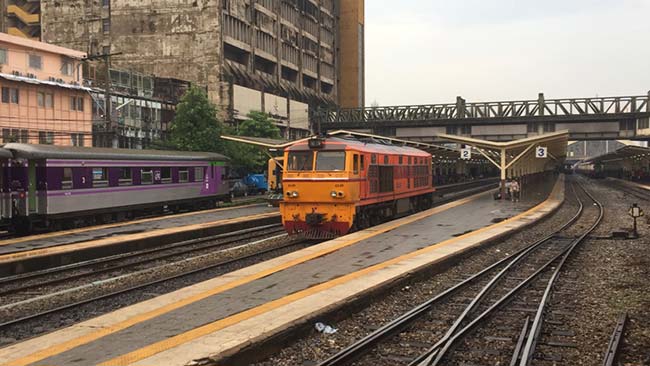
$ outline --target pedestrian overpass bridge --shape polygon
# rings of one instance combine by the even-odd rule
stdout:
[[[484,102],[466,102],[462,97],[457,97],[456,103],[423,105],[372,107],[352,109],[338,109],[320,110],[315,114],[313,128],[324,132],[329,130],[350,129],[407,139],[428,142],[439,140],[435,136],[442,134],[457,135],[494,141],[510,141],[568,129],[570,140],[602,140],[615,139],[650,140],[650,93],[646,95],[557,99],[546,99],[542,92],[535,100]]]

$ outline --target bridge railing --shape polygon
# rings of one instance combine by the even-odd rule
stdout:
[[[316,117],[326,122],[362,122],[385,121],[422,121],[431,120],[464,119],[513,118],[544,116],[570,116],[628,114],[646,113],[650,112],[649,95],[635,96],[557,99],[545,100],[542,93],[537,100],[467,103],[459,97],[456,103],[424,105],[373,107],[350,109],[324,110]]]

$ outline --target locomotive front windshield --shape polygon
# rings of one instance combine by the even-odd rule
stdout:
[[[345,151],[322,151],[318,153],[316,159],[316,171],[341,171],[345,170]]]
[[[288,159],[288,170],[293,171],[311,171],[313,166],[313,161],[314,155],[312,151],[298,151],[294,152],[289,152]]]

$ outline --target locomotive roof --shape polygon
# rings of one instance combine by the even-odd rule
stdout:
[[[4,149],[0,150],[13,151],[16,158],[39,159],[48,159],[52,158],[61,159],[87,159],[91,160],[104,159],[127,160],[142,160],[189,161],[229,161],[228,157],[217,153],[203,152],[172,151],[160,150],[139,150],[133,149],[111,148],[73,147],[67,146],[41,145],[17,143],[9,143],[4,145]]]
[[[432,155],[424,151],[412,147],[381,143],[370,139],[364,140],[340,138],[338,137],[329,137],[324,139],[324,147],[319,149],[314,149],[319,151],[324,150],[341,150],[349,148],[364,152],[384,154],[409,155],[426,157]],[[302,141],[290,146],[285,150],[289,151],[301,151],[310,150],[307,141]]]

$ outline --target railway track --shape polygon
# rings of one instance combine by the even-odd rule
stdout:
[[[495,364],[527,364],[535,352],[552,286],[562,266],[574,248],[581,243],[602,219],[602,206],[581,187],[584,198],[580,199],[577,190],[573,190],[579,203],[577,213],[560,228],[544,238],[497,262],[414,308],[318,365],[322,366],[345,365],[394,365],[398,364],[419,365],[461,365]],[[588,230],[584,230],[574,237],[568,234],[584,224],[583,213],[589,208],[584,203],[587,199],[596,202],[599,213],[594,214]]]
[[[152,286],[202,273],[207,271],[233,267],[242,267],[258,260],[266,259],[275,252],[281,252],[304,246],[307,241],[291,239],[284,233],[280,234],[276,224],[263,227],[244,230],[224,235],[179,243],[138,253],[129,253],[75,264],[68,266],[13,277],[1,280],[17,286],[5,290],[2,296],[4,304],[0,305],[0,332],[12,327],[26,323],[30,321],[77,307],[137,291],[143,291]],[[58,273],[60,277],[48,279],[50,272]],[[214,256],[223,253],[226,258],[214,260]],[[280,240],[279,245],[267,245],[272,240]],[[163,262],[143,269],[138,266]],[[20,284],[24,278],[30,278],[33,282]],[[202,251],[206,253],[189,256],[186,255]],[[61,303],[60,299],[65,297],[71,300]],[[96,279],[96,274],[100,274],[103,279]],[[61,284],[67,285],[62,287],[56,287]],[[80,268],[84,272],[77,272]]]

